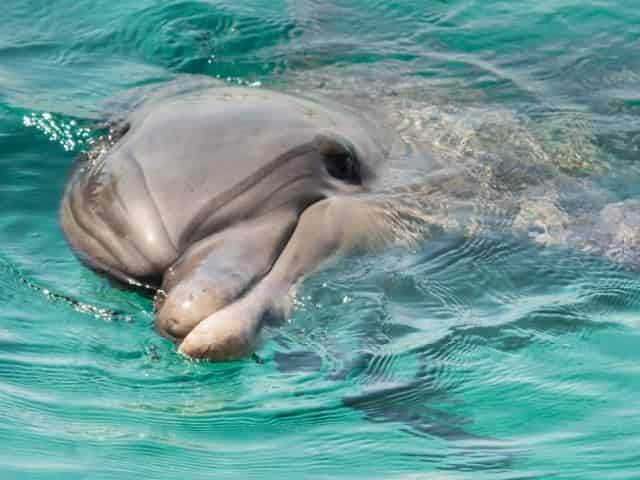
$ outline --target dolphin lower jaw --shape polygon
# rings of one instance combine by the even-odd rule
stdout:
[[[300,214],[290,205],[214,234],[198,242],[184,253],[166,273],[155,303],[156,308],[155,317],[156,327],[162,335],[178,343],[188,335],[206,318],[250,296],[255,299],[252,292],[268,275],[287,245],[297,226]]]

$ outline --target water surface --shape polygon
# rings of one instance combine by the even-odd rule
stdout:
[[[365,1],[317,1],[3,0],[0,27],[0,469],[5,479],[256,478],[494,478],[631,479],[640,476],[640,291],[633,231],[617,245],[597,221],[604,206],[634,200],[640,193],[640,10],[634,1]],[[190,362],[177,356],[172,345],[154,333],[151,299],[119,289],[80,265],[63,240],[55,218],[66,174],[75,155],[87,148],[108,99],[126,90],[197,73],[229,83],[325,95],[379,106],[399,138],[390,177],[405,181],[413,170],[454,166],[498,182],[486,191],[510,200],[514,210],[504,214],[488,196],[476,200],[491,220],[467,236],[442,235],[407,253],[393,251],[380,257],[346,260],[310,278],[298,295],[298,307],[289,324],[272,334],[253,360],[217,365]],[[637,227],[637,210],[629,208],[621,216]]]

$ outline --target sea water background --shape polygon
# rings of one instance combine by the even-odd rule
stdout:
[[[262,478],[640,478],[640,276],[622,265],[560,246],[545,247],[505,235],[441,239],[410,253],[391,252],[379,258],[344,261],[306,282],[293,320],[269,339],[254,360],[218,365],[188,362],[153,331],[150,299],[118,289],[78,264],[61,236],[55,214],[71,159],[86,147],[104,100],[127,89],[194,73],[238,83],[353,95],[367,94],[398,108],[399,130],[410,129],[408,138],[455,158],[460,152],[473,156],[476,145],[506,145],[522,165],[543,157],[574,177],[590,177],[618,201],[638,195],[640,149],[640,4],[633,0],[408,1],[318,1],[3,0],[0,9],[0,473],[1,479]]]

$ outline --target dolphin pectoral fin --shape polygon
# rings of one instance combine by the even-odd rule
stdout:
[[[165,336],[174,340],[180,340],[205,318],[234,301],[263,277],[269,270],[295,227],[297,216],[295,210],[281,210],[244,223],[208,237],[194,244],[164,275],[161,293],[157,296],[155,320],[157,329]]]
[[[318,202],[307,208],[300,217],[293,234],[269,273],[240,299],[208,317],[190,332],[179,347],[180,352],[192,358],[204,358],[216,361],[238,358],[252,353],[257,344],[261,327],[268,321],[278,323],[285,320],[291,308],[289,292],[296,283],[320,267],[331,257],[352,253],[362,249],[369,250],[382,248],[392,240],[393,233],[381,216],[383,212],[381,206],[364,198],[346,197],[332,197]]]

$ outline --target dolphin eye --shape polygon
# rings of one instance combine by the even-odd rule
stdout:
[[[334,153],[326,154],[324,159],[327,172],[333,177],[337,179],[348,183],[357,184],[361,183],[361,177],[357,162],[350,152],[336,152]]]
[[[339,139],[328,135],[320,134],[315,137],[314,142],[317,151],[321,154],[326,172],[332,177],[343,182],[356,185],[362,184],[362,175],[360,163],[354,151],[353,147],[347,140]]]

